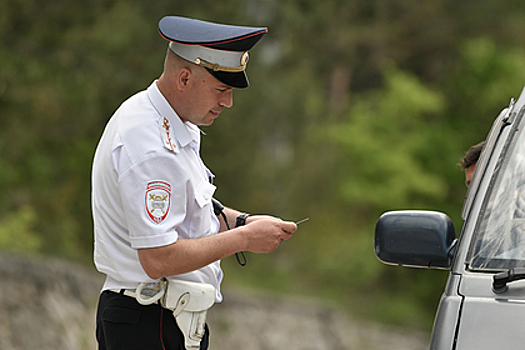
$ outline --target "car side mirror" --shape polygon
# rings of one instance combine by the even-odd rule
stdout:
[[[411,210],[407,211],[393,211],[384,213],[377,221],[375,232],[375,252],[378,259],[385,263],[418,267],[435,268],[441,268],[446,269],[450,268],[455,249],[456,239],[454,226],[451,220],[446,214],[433,211],[424,211]]]

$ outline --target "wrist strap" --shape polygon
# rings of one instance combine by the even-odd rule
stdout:
[[[236,223],[235,227],[244,226],[246,224],[246,220],[250,215],[246,213],[241,213],[236,219]]]
[[[246,224],[246,220],[250,215],[246,213],[241,213],[236,219],[236,223],[235,227],[238,227],[243,226]],[[235,254],[236,256],[237,261],[241,266],[245,266],[247,261],[243,251],[240,252]],[[243,259],[241,262],[240,256],[242,256],[242,260]]]

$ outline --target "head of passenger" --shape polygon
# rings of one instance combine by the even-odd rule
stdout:
[[[465,171],[465,183],[467,187],[469,187],[478,161],[486,141],[483,141],[473,146],[467,151],[465,155],[461,160],[460,164],[461,168]]]

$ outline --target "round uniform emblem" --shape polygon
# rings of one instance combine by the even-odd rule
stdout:
[[[146,211],[149,217],[154,223],[159,224],[165,220],[169,212],[171,200],[171,185],[164,181],[152,181],[147,184],[145,198]]]
[[[246,66],[247,62],[248,64],[249,56],[247,51],[242,55],[240,63],[241,63],[241,66]]]

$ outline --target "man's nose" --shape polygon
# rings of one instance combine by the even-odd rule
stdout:
[[[223,97],[220,102],[220,105],[225,107],[227,108],[231,108],[233,105],[233,94],[232,90],[227,90],[229,91],[226,91],[224,96]]]

